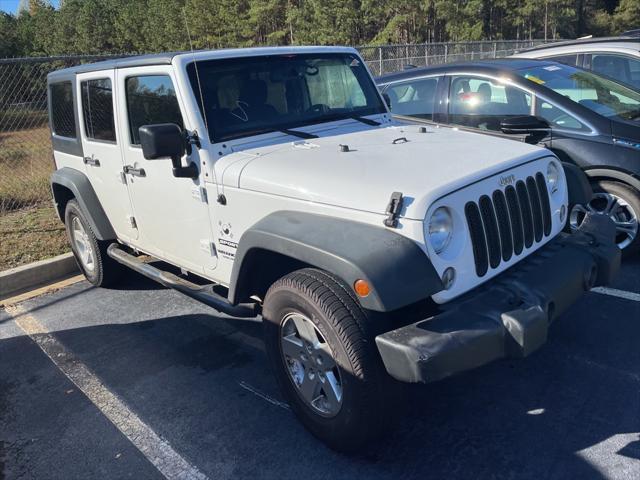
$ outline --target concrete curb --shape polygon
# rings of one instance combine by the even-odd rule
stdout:
[[[38,287],[78,272],[78,268],[72,253],[67,253],[48,259],[0,272],[0,299],[6,298],[32,288]]]

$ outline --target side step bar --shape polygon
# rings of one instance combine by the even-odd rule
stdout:
[[[161,270],[140,260],[135,256],[128,253],[121,248],[117,243],[113,243],[108,247],[107,252],[109,256],[119,263],[134,270],[148,278],[157,282],[169,288],[174,289],[211,307],[218,311],[231,316],[245,318],[256,317],[257,313],[256,303],[248,303],[233,305],[225,298],[212,290],[213,284],[203,286],[195,284],[166,271]]]

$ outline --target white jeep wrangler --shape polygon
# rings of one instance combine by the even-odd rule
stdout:
[[[390,416],[394,382],[430,382],[508,356],[525,356],[545,342],[549,324],[594,285],[608,284],[620,265],[613,222],[602,216],[589,217],[576,235],[562,233],[570,203],[586,203],[591,195],[589,184],[578,169],[565,166],[546,149],[452,129],[398,124],[393,120],[360,55],[352,48],[297,47],[210,51],[142,56],[84,65],[53,72],[48,75],[50,124],[57,168],[51,178],[54,201],[80,267],[90,282],[99,287],[115,282],[122,265],[238,318],[262,314],[267,352],[285,398],[308,429],[335,449],[355,450],[382,431]]]

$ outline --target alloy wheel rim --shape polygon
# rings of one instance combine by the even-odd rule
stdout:
[[[342,405],[343,395],[341,374],[330,347],[321,333],[309,318],[298,312],[291,312],[284,317],[281,325],[281,354],[289,377],[301,398],[314,412],[326,417],[332,417],[338,414]]]
[[[72,233],[75,249],[78,257],[83,266],[87,271],[92,272],[95,270],[95,265],[92,246],[87,233],[84,227],[78,217],[74,217],[72,221]]]
[[[586,205],[575,205],[572,210],[570,215],[569,222],[571,230],[576,231],[582,224],[588,212],[605,215],[612,219],[616,227],[616,243],[620,249],[624,249],[634,241],[637,237],[639,228],[638,223],[638,214],[626,200],[620,196],[610,193],[602,192],[594,193],[593,199]]]

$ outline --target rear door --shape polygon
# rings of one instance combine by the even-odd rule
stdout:
[[[120,146],[121,140],[118,135],[118,122],[114,91],[114,70],[98,71],[78,75],[76,81],[79,94],[79,116],[86,173],[118,237],[127,243],[137,238],[138,232],[135,227],[130,199],[123,172],[122,154]]]

